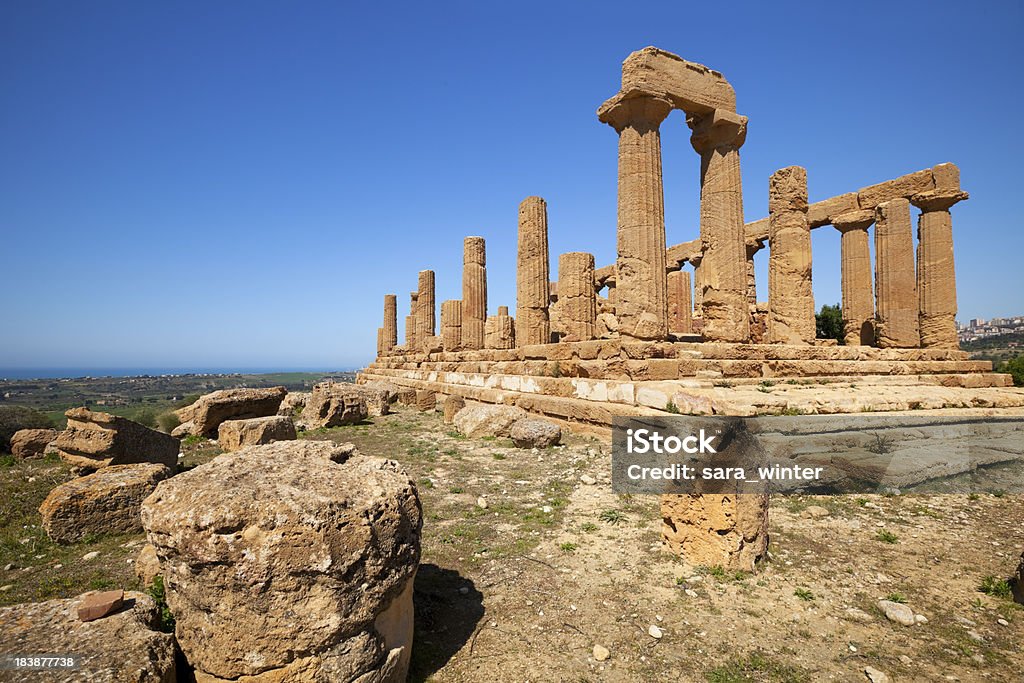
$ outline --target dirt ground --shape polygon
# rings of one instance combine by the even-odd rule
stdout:
[[[416,581],[416,632],[411,679],[437,681],[866,681],[865,667],[874,667],[896,681],[1024,681],[1024,609],[1001,594],[999,580],[1011,575],[1024,544],[1024,508],[1019,497],[1007,495],[779,496],[772,502],[770,559],[753,574],[727,572],[718,567],[691,567],[660,550],[657,497],[617,495],[610,490],[610,446],[592,437],[568,436],[564,446],[538,451],[515,449],[509,440],[468,440],[443,424],[439,414],[401,410],[367,424],[306,433],[301,438],[354,442],[365,453],[398,459],[417,482],[425,513],[422,565]],[[4,462],[0,476],[0,605],[74,595],[91,588],[137,587],[131,564],[143,535],[92,539],[70,546],[55,546],[39,528],[38,506],[51,487],[71,476],[58,460]],[[927,621],[908,627],[887,620],[876,604],[886,598],[906,603]],[[190,440],[185,446],[187,467],[206,461],[219,452],[211,442]],[[605,661],[595,661],[595,645],[608,649]],[[994,588],[979,590],[987,576]]]

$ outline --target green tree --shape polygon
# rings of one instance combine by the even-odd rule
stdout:
[[[844,335],[841,308],[839,304],[833,305],[823,305],[820,310],[816,315],[816,334],[817,338],[826,339],[836,339],[840,344],[843,343]]]
[[[1024,386],[1024,353],[1010,360],[1005,362],[998,366],[998,371],[1008,373],[1012,376],[1013,380],[1015,386]]]
[[[22,429],[53,428],[53,423],[46,414],[24,406],[1,406],[0,411],[0,453],[7,453],[10,449],[10,439],[14,433]]]

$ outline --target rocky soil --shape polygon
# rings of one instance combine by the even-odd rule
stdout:
[[[865,681],[880,671],[895,681],[1006,681],[1024,678],[1024,610],[1002,594],[998,579],[1011,575],[1024,544],[1024,508],[1019,497],[992,494],[911,496],[776,497],[771,506],[771,560],[752,575],[726,572],[717,567],[689,567],[660,550],[657,498],[619,496],[610,491],[610,446],[590,437],[567,435],[564,446],[540,450],[515,449],[509,439],[465,439],[443,424],[441,414],[404,409],[360,424],[301,433],[299,438],[354,442],[365,454],[396,458],[418,483],[424,511],[422,564],[415,584],[416,632],[412,666],[412,680],[459,681]],[[65,465],[51,458],[31,461],[4,460],[0,472],[0,605],[73,596],[91,588],[139,588],[132,566],[143,536],[90,537],[68,546],[55,546],[41,529],[37,508],[50,489],[71,477]],[[219,452],[216,442],[192,437],[184,442],[186,468],[206,461]],[[887,619],[881,600],[895,619],[913,614],[914,626]]]

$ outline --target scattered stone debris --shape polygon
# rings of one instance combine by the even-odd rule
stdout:
[[[172,433],[176,436],[192,435],[216,438],[217,431],[221,423],[227,420],[252,418],[276,415],[288,391],[283,387],[257,389],[247,388],[223,389],[200,397],[195,403],[180,409],[176,413],[181,423]]]
[[[301,426],[308,430],[326,427],[333,427],[357,423],[368,418],[369,412],[366,399],[362,391],[353,384],[345,383],[320,383],[315,386],[300,419]]]
[[[65,412],[68,427],[56,437],[52,444],[64,461],[84,472],[91,472],[105,467],[137,463],[158,463],[172,469],[176,469],[180,445],[178,439],[125,418],[82,408],[74,408]]]

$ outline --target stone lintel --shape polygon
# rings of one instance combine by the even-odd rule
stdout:
[[[871,226],[875,220],[875,211],[867,209],[860,209],[841,214],[832,218],[831,223],[835,228],[841,232],[845,232],[851,230],[865,230]]]
[[[640,89],[666,93],[676,107],[688,113],[704,114],[716,109],[736,111],[736,98],[734,90],[722,73],[697,63],[688,61],[670,52],[654,47],[646,47],[630,54],[624,61],[622,68],[622,90]]]

